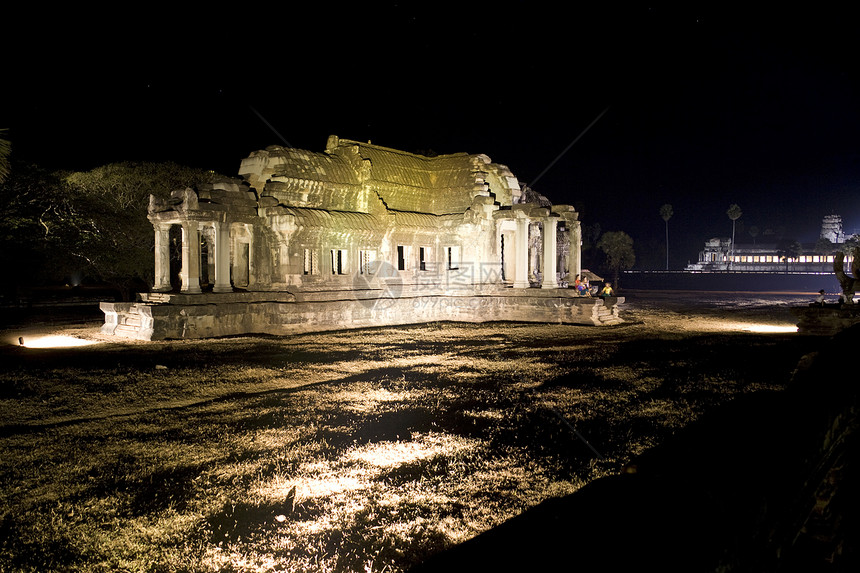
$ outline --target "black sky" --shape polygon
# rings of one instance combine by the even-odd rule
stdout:
[[[823,215],[841,213],[848,231],[860,228],[860,159],[856,20],[844,9],[800,8],[750,11],[703,4],[678,9],[652,3],[635,7],[580,7],[575,3],[423,3],[388,2],[359,4],[247,5],[216,13],[209,8],[140,9],[120,18],[74,8],[13,17],[2,123],[11,127],[15,156],[47,167],[82,170],[121,160],[170,160],[235,175],[241,158],[274,143],[321,151],[329,134],[410,151],[485,153],[556,203],[574,203],[584,223],[631,233],[644,261],[664,246],[664,224],[658,213],[661,204],[672,203],[675,214],[669,224],[672,267],[694,260],[704,239],[732,232],[726,210],[732,202],[742,206],[744,226],[781,229],[797,240],[814,241]],[[608,109],[583,136],[583,130]]]

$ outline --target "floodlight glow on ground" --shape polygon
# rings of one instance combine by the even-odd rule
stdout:
[[[85,346],[98,343],[95,341],[82,339],[71,336],[61,335],[50,335],[31,338],[20,337],[19,343],[28,348],[55,348]]]
[[[750,332],[761,333],[796,333],[799,328],[795,325],[779,325],[757,324],[745,324],[747,325],[742,325],[741,330]]]

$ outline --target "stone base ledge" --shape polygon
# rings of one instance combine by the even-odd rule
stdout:
[[[144,293],[136,303],[100,303],[106,319],[101,333],[144,340],[204,338],[250,334],[286,335],[321,331],[446,321],[461,322],[486,322],[501,321],[604,326],[623,323],[618,313],[624,298],[605,299],[578,296],[573,289],[470,289],[424,290],[410,286],[398,291],[379,289],[300,292],[256,292],[211,294]]]
[[[798,332],[804,334],[832,336],[860,322],[860,304],[851,304],[847,305],[837,304],[829,304],[821,305],[813,304],[806,307],[795,307],[790,310],[798,319]]]

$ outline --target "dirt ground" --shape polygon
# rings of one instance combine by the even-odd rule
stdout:
[[[511,323],[414,325],[279,337],[249,336],[212,340],[139,342],[100,335],[100,314],[88,308],[9,314],[0,335],[0,509],[0,569],[23,570],[348,571],[405,571],[424,559],[496,527],[544,501],[568,495],[602,477],[618,474],[631,459],[653,448],[706,413],[740,396],[779,395],[800,358],[820,343],[795,333],[791,307],[811,302],[811,294],[629,292],[621,310],[625,324],[605,327]],[[79,348],[26,349],[17,344],[46,335],[62,335],[97,344]]]

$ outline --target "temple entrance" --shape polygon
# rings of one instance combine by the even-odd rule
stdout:
[[[201,288],[208,291],[213,286],[215,278],[215,231],[213,226],[206,226],[201,230],[200,237],[200,256],[201,260],[200,267],[200,280]]]
[[[171,225],[169,231],[169,273],[171,290],[174,292],[179,292],[181,288],[181,282],[180,275],[182,264],[182,230],[180,225]]]
[[[500,222],[498,236],[498,250],[502,281],[509,284],[515,281],[516,276],[517,258],[516,226],[514,221],[509,220]]]
[[[505,238],[504,234],[500,234],[500,258],[501,278],[503,282],[506,281],[505,268]]]
[[[237,288],[246,288],[250,286],[251,280],[251,236],[246,224],[237,224],[232,225],[231,230],[232,239],[231,243],[232,257],[231,273],[233,286]]]

